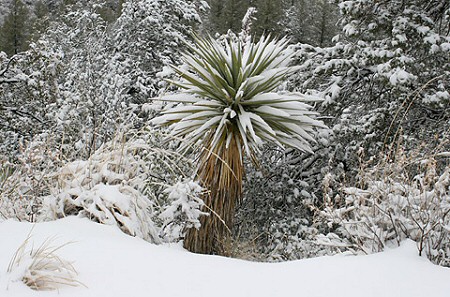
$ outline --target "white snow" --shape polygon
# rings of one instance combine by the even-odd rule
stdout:
[[[57,252],[59,256],[73,262],[73,266],[79,272],[78,279],[87,287],[62,287],[57,291],[37,292],[14,280],[17,276],[6,272],[9,262],[16,250],[23,242],[32,228],[32,224],[15,222],[10,220],[0,223],[0,296],[5,297],[51,296],[78,297],[171,296],[195,297],[206,296],[253,296],[262,297],[266,296],[349,297],[391,296],[400,297],[448,297],[450,290],[450,269],[433,265],[426,259],[417,255],[415,243],[409,241],[403,243],[401,247],[368,256],[342,256],[326,257],[282,263],[257,263],[220,257],[191,254],[177,246],[157,246],[124,234],[116,227],[97,224],[84,219],[70,217],[56,221],[35,224],[32,234],[31,243],[38,246],[49,237],[57,236],[57,244],[74,241]]]
[[[402,69],[398,68],[396,68],[391,75],[390,74],[389,80],[392,85],[404,84],[415,79],[415,76],[409,73]]]

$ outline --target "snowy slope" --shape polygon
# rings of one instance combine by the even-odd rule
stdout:
[[[52,296],[77,297],[170,296],[229,296],[262,296],[349,297],[364,296],[427,297],[450,297],[450,269],[436,266],[417,255],[414,242],[405,242],[400,248],[389,250],[383,253],[360,257],[348,256],[327,257],[283,263],[256,263],[219,257],[190,254],[177,246],[156,246],[139,239],[127,236],[114,227],[96,224],[84,219],[68,218],[59,221],[37,224],[33,230],[32,240],[36,246],[49,237],[58,236],[56,244],[71,241],[77,241],[57,252],[60,256],[72,261],[79,274],[79,280],[88,287],[63,287],[57,292],[37,292],[33,291],[6,273],[7,266],[15,251],[27,236],[31,228],[32,224],[7,221],[0,224],[0,297]]]

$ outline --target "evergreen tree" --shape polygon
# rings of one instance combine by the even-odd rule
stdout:
[[[334,5],[327,0],[316,0],[318,8],[318,14],[317,35],[316,44],[322,47],[332,45],[332,39],[335,35],[339,33],[338,27],[339,11],[337,5]]]
[[[329,3],[329,0],[316,0],[312,1],[302,0],[292,0],[286,2],[286,5],[283,19],[281,20],[284,34],[289,35],[293,42],[297,42],[309,44],[316,46],[326,46],[332,44],[331,39],[338,33],[337,26],[339,11],[337,5]]]
[[[256,19],[253,23],[253,33],[258,36],[262,34],[270,34],[275,36],[279,36],[281,32],[281,21],[283,14],[283,1],[273,0],[258,0],[254,2],[257,11],[254,18]]]
[[[97,7],[97,11],[103,19],[109,23],[111,23],[115,21],[120,15],[122,11],[123,4],[123,0],[111,0],[109,1],[102,1],[95,7]]]
[[[35,3],[34,8],[34,17],[32,31],[32,38],[33,40],[37,40],[42,33],[44,33],[50,24],[50,13],[48,5],[43,2],[45,1],[40,0]]]
[[[201,21],[199,11],[205,9],[201,1],[193,0],[133,0],[124,3],[121,16],[111,28],[114,33],[112,38],[117,55],[124,61],[130,63],[126,69],[132,78],[129,92],[137,103],[147,102],[149,98],[156,96],[161,86],[161,73],[165,66],[178,63],[180,59],[180,52],[185,47],[185,42],[190,40],[192,33]]]
[[[329,3],[329,0],[315,0],[311,1],[301,0],[284,0],[280,1],[274,0],[209,0],[210,11],[207,17],[205,26],[208,32],[214,34],[216,33],[223,34],[229,30],[236,31],[240,31],[242,19],[249,7],[256,7],[255,19],[252,24],[252,34],[258,36],[264,33],[271,34],[275,36],[288,35],[293,43],[299,42],[317,45],[330,45],[332,37],[337,33],[338,9],[337,5]]]
[[[28,9],[25,5],[21,0],[12,0],[10,8],[9,13],[6,17],[2,26],[0,29],[0,51],[3,51],[10,55],[16,54],[27,49],[30,37],[30,32],[29,19],[30,17]]]
[[[208,0],[207,2],[210,8],[209,16],[207,21],[209,25],[208,31],[213,34],[217,33],[221,34],[225,34],[229,30],[236,32],[240,31],[243,18],[249,6],[249,1],[241,0]]]
[[[65,152],[70,151],[72,156],[86,157],[115,134],[117,127],[124,123],[141,125],[141,119],[136,119],[143,103],[148,103],[150,97],[157,96],[159,88],[164,87],[161,76],[156,74],[163,72],[164,66],[177,62],[180,56],[179,52],[193,30],[192,26],[200,21],[197,2],[178,0],[142,0],[125,2],[122,16],[116,21],[110,24],[99,14],[97,5],[79,7],[82,3],[65,7],[66,12],[50,22],[49,29],[27,51],[18,68],[23,69],[20,83],[0,89],[0,99],[9,108],[0,115],[0,125],[3,119],[9,124],[8,129],[21,132],[21,139],[29,139],[47,129],[54,138],[60,140]],[[12,147],[17,148],[19,137],[3,137],[1,132],[0,138],[9,144],[4,147],[6,151]],[[10,111],[25,109],[20,118]],[[42,121],[33,124],[33,114]],[[5,56],[1,61],[4,66],[8,61]]]

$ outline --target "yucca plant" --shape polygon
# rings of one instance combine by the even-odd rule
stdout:
[[[182,148],[188,149],[200,143],[202,148],[198,156],[198,167],[196,178],[209,192],[203,198],[205,203],[204,210],[211,214],[201,218],[201,228],[188,230],[183,244],[188,250],[199,253],[208,253],[227,254],[227,241],[230,237],[236,203],[242,198],[243,159],[245,155],[256,161],[260,146],[265,142],[273,142],[282,147],[287,146],[304,151],[311,151],[309,143],[315,141],[312,135],[315,128],[324,126],[322,122],[314,119],[316,113],[312,111],[309,103],[318,99],[298,93],[280,92],[275,91],[296,68],[288,66],[294,53],[288,49],[288,39],[274,40],[263,36],[257,43],[229,38],[223,45],[210,37],[204,38],[196,37],[196,46],[190,46],[190,52],[183,55],[184,65],[180,67],[172,67],[180,79],[170,81],[180,89],[179,93],[162,96],[162,100],[180,104],[174,107],[166,108],[161,115],[153,120],[154,125],[172,124],[172,133],[175,137],[184,138]]]

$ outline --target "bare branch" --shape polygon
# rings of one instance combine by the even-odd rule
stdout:
[[[0,84],[7,83],[16,83],[21,81],[20,79],[16,78],[8,78],[7,79],[6,74],[10,68],[12,62],[19,56],[15,55],[11,57],[7,63],[4,69],[0,70]]]

